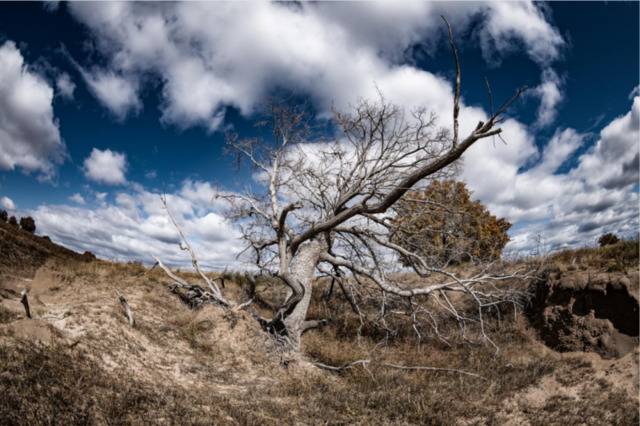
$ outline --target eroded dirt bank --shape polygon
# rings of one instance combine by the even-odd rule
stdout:
[[[539,329],[542,340],[550,347],[561,352],[580,351],[597,353],[606,358],[620,357],[632,351],[638,344],[639,327],[638,272],[603,272],[595,273],[590,271],[564,272],[557,270],[548,274],[547,278],[535,283],[535,295],[532,301],[529,314],[535,327]]]

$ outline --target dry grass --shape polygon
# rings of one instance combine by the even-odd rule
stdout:
[[[541,409],[537,413],[531,424],[537,426],[579,424],[606,424],[623,426],[624,425],[637,425],[640,420],[636,401],[631,400],[625,392],[612,388],[610,384],[605,382],[600,384],[599,388],[582,392],[578,398],[562,395],[552,395]]]
[[[2,324],[9,323],[18,318],[20,318],[18,314],[8,309],[1,305],[0,306],[0,324]]]
[[[539,348],[529,344],[528,337],[513,327],[504,329],[501,344],[519,348],[518,353],[497,353],[489,347],[474,347],[460,342],[448,347],[436,344],[416,346],[412,340],[398,341],[383,347],[376,347],[376,342],[369,339],[361,339],[359,346],[345,336],[338,335],[332,330],[314,332],[305,339],[305,352],[313,358],[332,365],[341,365],[353,360],[365,358],[372,359],[368,372],[361,367],[356,367],[341,374],[340,384],[331,387],[329,395],[309,390],[310,397],[317,401],[319,408],[328,402],[321,399],[330,397],[337,413],[350,413],[351,419],[358,419],[364,423],[373,419],[379,419],[381,423],[446,424],[453,419],[490,418],[499,408],[502,401],[512,393],[534,384],[542,377],[553,372],[558,362],[551,357],[539,354]],[[453,372],[429,371],[406,371],[385,367],[384,362],[412,366],[429,366],[443,368],[456,368],[480,375],[485,379],[463,375]]]
[[[81,352],[72,350],[61,345],[43,346],[26,341],[16,346],[0,346],[0,388],[2,392],[2,402],[0,406],[0,416],[3,424],[29,425],[40,424],[93,424],[97,423],[124,424],[151,422],[181,423],[185,419],[190,423],[198,419],[204,419],[207,413],[201,407],[192,404],[187,395],[174,389],[152,386],[130,378],[126,374],[108,373]]]
[[[357,332],[361,323],[337,288],[330,302],[321,299],[326,283],[317,285],[310,317],[332,319],[328,326],[304,334],[302,357],[283,355],[246,312],[227,314],[212,305],[192,312],[167,290],[163,271],[150,271],[137,263],[79,262],[73,259],[59,259],[44,266],[50,286],[34,293],[34,310],[42,315],[63,308],[71,313],[63,321],[51,323],[64,335],[78,329],[87,332],[73,339],[57,336],[53,345],[45,346],[0,331],[0,424],[225,424],[260,425],[307,424],[481,424],[522,423],[527,420],[532,424],[638,424],[637,399],[615,383],[626,375],[606,376],[614,364],[603,366],[581,356],[565,358],[542,345],[524,317],[505,310],[501,319],[489,318],[487,326],[500,351],[488,345],[471,344],[453,336],[449,346],[426,333],[419,342],[409,322],[400,318],[390,320],[393,336],[369,320]],[[255,296],[254,308],[266,316],[284,295],[269,278],[260,279],[255,289],[241,273],[227,273],[223,292],[231,299],[242,301]],[[17,301],[0,299],[0,328],[14,324],[20,316]],[[406,371],[387,367],[384,363],[464,369],[483,378],[442,371]],[[135,328],[129,327],[115,298],[116,287],[126,295],[136,318]],[[311,366],[310,360],[335,366],[366,358],[371,362],[336,373]],[[576,253],[558,255],[554,261],[561,265],[598,263],[589,253],[580,251],[580,260],[572,261]],[[629,246],[608,249],[607,255],[628,265]],[[196,282],[196,275],[182,272],[183,277]],[[638,394],[635,380],[629,386]]]
[[[623,272],[631,268],[637,268],[638,264],[640,246],[638,240],[623,240],[615,244],[602,247],[588,247],[561,251],[550,256],[550,260],[565,265],[569,267],[569,270],[598,270],[610,272]]]

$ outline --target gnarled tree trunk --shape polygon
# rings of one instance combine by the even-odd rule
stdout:
[[[315,269],[320,257],[321,253],[325,247],[319,242],[314,240],[302,246],[292,261],[290,269],[290,274],[300,285],[303,290],[300,300],[286,317],[283,322],[286,328],[287,335],[294,349],[299,349],[300,339],[301,335],[304,330],[304,324],[311,299],[314,279]]]

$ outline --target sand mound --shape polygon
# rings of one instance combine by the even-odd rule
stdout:
[[[24,340],[37,343],[48,344],[54,343],[58,339],[59,335],[54,327],[45,321],[26,319],[19,319],[7,324],[0,325],[0,335],[3,334],[10,336],[18,340]]]
[[[632,417],[637,411],[638,373],[638,350],[636,349],[618,359],[603,359],[594,353],[584,353],[574,352],[560,355],[562,362],[554,372],[542,378],[539,383],[516,393],[506,400],[496,416],[497,423],[509,425],[554,424],[637,424],[637,417]],[[629,417],[621,416],[621,412],[626,412]],[[562,414],[562,423],[558,418],[558,413]]]
[[[218,384],[233,382],[240,392],[246,389],[246,384],[266,378],[265,372],[279,365],[278,351],[274,350],[272,339],[260,329],[259,323],[246,312],[229,312],[210,304],[198,310],[190,310],[154,276],[145,276],[129,268],[98,261],[93,263],[49,261],[36,271],[33,277],[16,282],[11,280],[0,280],[0,288],[6,291],[0,295],[0,307],[5,313],[6,320],[0,326],[0,345],[23,341],[53,345],[59,344],[78,349],[106,370],[125,372],[129,376],[148,383],[174,383],[188,387],[203,381],[214,387]],[[116,290],[127,296],[136,322],[134,327],[129,326],[116,295]],[[33,319],[26,319],[17,292],[23,288],[27,288]]]
[[[557,273],[550,273],[547,280],[536,285],[535,294],[531,309],[531,316],[544,342],[549,346],[561,352],[576,351],[595,352],[607,358],[619,357],[628,353],[637,345],[639,332],[638,318],[639,308],[637,295],[630,289],[638,286],[631,280],[637,280],[637,276],[629,276],[623,273],[608,273],[592,274],[584,272],[564,275]]]

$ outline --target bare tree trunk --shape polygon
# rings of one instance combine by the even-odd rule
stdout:
[[[314,276],[316,266],[319,260],[320,254],[324,247],[322,244],[316,241],[312,241],[302,247],[294,258],[290,269],[292,277],[298,281],[304,290],[301,300],[295,306],[291,312],[284,320],[288,337],[292,346],[295,350],[299,350],[300,338],[304,330],[304,324],[311,299]]]

